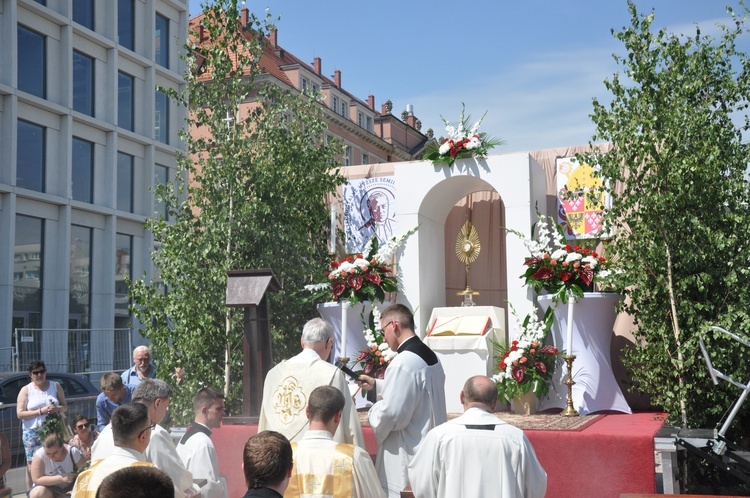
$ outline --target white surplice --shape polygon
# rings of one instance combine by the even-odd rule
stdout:
[[[333,365],[322,360],[314,350],[307,348],[297,355],[280,363],[270,370],[264,382],[263,399],[259,420],[258,431],[271,430],[281,433],[293,442],[301,439],[309,424],[305,410],[311,391],[320,386],[333,386],[344,394],[345,403],[340,424],[332,439],[337,442],[356,445],[363,449],[365,445],[359,420],[346,380],[340,370]]]
[[[175,498],[181,498],[198,494],[200,490],[193,483],[192,473],[186,468],[178,454],[172,438],[164,428],[157,424],[152,432],[149,444],[144,454],[147,461],[166,473],[172,479],[175,489]],[[92,447],[92,461],[94,461],[108,457],[115,447],[113,439],[112,427],[110,423],[102,431]]]
[[[201,432],[193,434],[186,442],[184,437],[177,446],[177,451],[185,466],[192,473],[193,479],[198,480],[206,479],[207,483],[200,488],[202,498],[228,498],[228,487],[226,477],[221,474],[216,450],[208,434]],[[204,426],[206,432],[210,434],[210,430]]]
[[[143,454],[131,448],[119,447],[114,447],[108,456],[102,460],[92,461],[91,469],[80,474],[76,480],[71,495],[77,498],[94,498],[101,483],[106,477],[120,469],[134,465],[141,465],[152,466],[146,460]]]
[[[385,379],[376,381],[377,391],[383,398],[375,403],[369,411],[369,421],[377,440],[378,450],[376,466],[381,483],[390,496],[398,498],[408,481],[407,468],[421,440],[432,428],[441,424],[447,420],[444,389],[445,377],[442,367],[439,362],[430,366],[419,356],[409,351],[401,351],[392,361],[386,370]]]
[[[547,475],[537,459],[534,449],[523,431],[478,408],[470,408],[461,416],[433,429],[422,441],[409,467],[409,481],[415,497],[423,498],[484,497],[495,496],[506,498],[541,498],[545,495],[547,484]],[[467,425],[484,427],[483,429],[466,427]]]
[[[336,446],[342,443],[337,443],[329,432],[324,430],[308,430],[296,444],[294,456],[294,478],[301,474],[319,476],[321,483],[326,475],[332,475],[339,469],[334,469],[334,455]],[[385,495],[370,456],[366,451],[355,445],[349,445],[353,448],[352,463],[352,479],[351,498],[384,498]],[[316,494],[316,497],[336,496],[332,494]],[[287,493],[284,498],[297,498],[291,494]]]

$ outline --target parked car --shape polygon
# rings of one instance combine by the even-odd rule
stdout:
[[[17,418],[16,401],[21,388],[31,382],[28,373],[0,373],[0,430],[8,439],[14,467],[23,465],[25,460],[22,440],[21,421]],[[95,402],[100,391],[84,376],[66,373],[58,373],[48,372],[46,378],[50,380],[61,384],[68,404],[68,409],[65,415],[69,421],[79,414],[85,415],[91,422],[96,423],[96,411]]]

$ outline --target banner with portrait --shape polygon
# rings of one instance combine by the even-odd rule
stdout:
[[[361,251],[374,233],[382,244],[397,234],[393,232],[395,228],[395,182],[393,177],[378,177],[359,180],[351,180],[344,186],[344,227],[346,239],[346,253],[356,253]]]
[[[609,196],[601,192],[602,181],[601,177],[595,174],[599,170],[599,165],[592,166],[586,163],[580,163],[575,156],[556,158],[557,196],[557,222],[565,228],[566,237],[570,240],[575,239],[596,238],[601,236],[601,223],[606,208],[610,201]],[[567,196],[568,192],[574,192],[579,195]]]

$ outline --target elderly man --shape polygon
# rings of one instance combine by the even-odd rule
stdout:
[[[365,447],[362,432],[356,410],[350,394],[346,380],[340,370],[327,362],[333,345],[333,328],[328,322],[319,318],[314,318],[305,324],[300,341],[302,352],[288,360],[283,361],[270,370],[265,379],[258,431],[271,430],[282,433],[291,441],[299,441],[308,425],[305,410],[309,396],[316,387],[330,385],[342,392],[346,401],[341,422],[334,436],[334,441]]]
[[[386,371],[384,380],[378,380],[366,375],[360,375],[360,385],[365,389],[371,389],[377,384],[377,392],[382,394],[382,399],[376,402],[369,411],[369,420],[376,437],[378,448],[376,467],[383,487],[391,497],[399,498],[408,481],[406,470],[422,438],[434,427],[446,421],[447,417],[444,390],[445,376],[436,354],[415,335],[413,315],[410,310],[401,304],[393,304],[382,313],[380,327],[391,350],[398,352]]]
[[[134,366],[122,373],[121,377],[124,384],[130,384],[136,386],[143,380],[149,378],[155,378],[156,368],[151,362],[151,354],[149,348],[143,345],[135,348],[132,355]]]
[[[364,449],[350,444],[336,443],[332,437],[340,423],[345,403],[344,395],[334,387],[322,386],[315,389],[310,395],[306,413],[310,422],[309,427],[300,441],[293,443],[294,461],[292,474],[285,498],[313,495],[317,497],[344,498],[385,498],[384,493],[370,456]],[[337,487],[335,483],[344,483]]]
[[[286,437],[275,431],[262,431],[248,439],[245,445],[243,453],[243,470],[248,491],[242,498],[282,498],[288,485],[292,470],[292,448]]]
[[[497,404],[497,391],[495,383],[486,376],[474,376],[467,381],[460,395],[460,400],[464,408],[464,414],[430,431],[420,445],[408,469],[411,486],[415,496],[422,498],[442,498],[464,496],[501,496],[505,498],[542,498],[546,493],[547,475],[537,459],[534,449],[523,431],[502,421],[492,414]]]
[[[201,489],[201,497],[206,498],[228,498],[228,488],[226,479],[220,472],[218,458],[215,448],[210,438],[213,429],[220,427],[224,416],[224,395],[216,389],[211,387],[207,387],[200,390],[194,399],[193,405],[195,417],[192,425],[182,438],[177,446],[177,451],[186,468],[193,474],[193,478],[197,480],[205,479],[207,483]]]
[[[180,498],[193,496],[199,494],[199,488],[193,484],[193,477],[191,472],[187,470],[178,453],[171,437],[165,429],[159,425],[163,420],[169,406],[172,390],[166,382],[158,379],[146,379],[137,386],[133,392],[133,403],[142,403],[147,407],[150,420],[154,425],[149,444],[144,454],[147,460],[166,473],[174,484],[176,497]],[[111,454],[114,448],[112,430],[109,425],[102,433],[95,443],[93,449],[93,460],[105,458]]]
[[[72,493],[72,498],[95,498],[99,486],[104,478],[118,470],[126,467],[135,465],[152,466],[152,464],[147,462],[143,454],[149,443],[153,426],[150,421],[147,407],[140,403],[130,403],[119,407],[112,413],[112,431],[115,447],[112,452],[107,458],[95,461],[88,470],[82,472],[76,480]]]
[[[131,402],[132,398],[132,393],[135,387],[131,385],[123,383],[120,375],[115,372],[111,372],[104,375],[100,380],[100,388],[102,391],[98,396],[96,401],[97,425],[100,432],[109,424],[111,415],[117,407]]]

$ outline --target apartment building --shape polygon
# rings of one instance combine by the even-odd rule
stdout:
[[[335,68],[330,76],[325,76],[322,59],[316,56],[311,63],[307,63],[286,50],[279,43],[279,30],[273,30],[265,40],[263,52],[260,63],[263,72],[255,80],[260,83],[270,82],[287,89],[305,94],[320,94],[324,97],[322,103],[330,136],[336,137],[342,141],[345,147],[342,160],[344,166],[404,161],[421,158],[424,149],[432,138],[432,130],[421,132],[421,123],[414,114],[411,105],[400,113],[400,118],[393,114],[393,107],[391,101],[385,101],[377,111],[374,96],[369,94],[366,100],[359,99],[343,87],[341,70]],[[190,20],[191,27],[202,43],[211,43],[208,37],[199,26],[204,16],[200,15]],[[249,11],[245,7],[242,11],[242,22],[247,26]],[[254,106],[253,102],[249,101],[244,106]],[[241,109],[243,116],[247,109]]]
[[[172,104],[158,88],[184,89],[184,64],[179,57],[188,29],[188,0],[0,0],[0,251],[0,370],[7,370],[37,358],[45,359],[50,369],[73,371],[104,371],[129,365],[131,344],[140,342],[139,336],[131,337],[125,278],[152,273],[149,255],[153,240],[143,229],[146,218],[165,209],[154,201],[153,186],[176,175],[175,153],[183,148],[177,134],[187,111]]]

